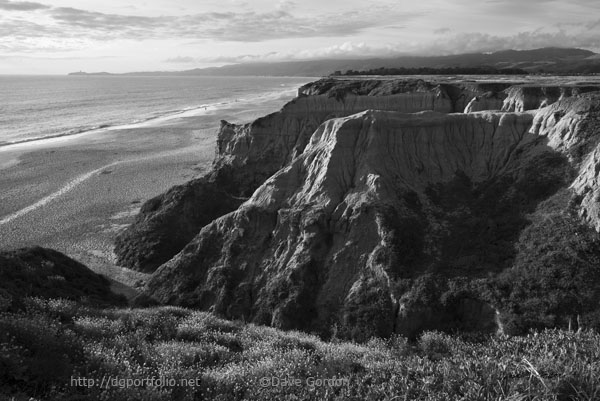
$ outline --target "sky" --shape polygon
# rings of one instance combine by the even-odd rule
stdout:
[[[141,0],[133,3],[122,0],[51,0],[29,1],[0,0],[0,74],[64,74],[75,71],[99,72],[166,71],[249,62],[305,60],[324,58],[388,57],[407,54],[422,55],[455,54],[469,52],[486,52],[509,49],[522,50],[549,46],[581,48],[600,52],[600,0],[455,0],[451,1],[433,0],[278,0]]]

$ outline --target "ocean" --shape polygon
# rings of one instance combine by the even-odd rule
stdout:
[[[127,127],[198,114],[208,110],[217,110],[237,102],[261,102],[290,96],[297,88],[314,79],[298,77],[164,77],[108,76],[0,76],[0,146],[46,138],[77,134],[98,129]]]

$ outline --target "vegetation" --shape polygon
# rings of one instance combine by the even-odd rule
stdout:
[[[172,307],[145,309],[103,309],[84,306],[75,301],[26,298],[23,310],[6,310],[0,314],[0,393],[8,400],[48,399],[57,400],[357,400],[404,400],[592,400],[600,398],[600,335],[594,332],[545,331],[522,337],[492,337],[470,338],[426,331],[413,344],[398,336],[387,340],[374,339],[362,344],[336,341],[326,342],[315,336],[298,332],[283,332],[271,328],[218,319],[207,313]],[[162,379],[165,386],[139,383],[153,377]],[[129,386],[118,379],[139,380],[137,385]],[[77,378],[85,378],[87,382],[77,384]],[[100,385],[110,379],[110,385]]]
[[[527,71],[517,68],[506,68],[500,69],[489,66],[481,66],[477,67],[446,67],[442,68],[424,67],[407,68],[403,67],[395,68],[389,68],[381,67],[376,69],[362,70],[363,71],[347,70],[346,72],[336,71],[330,75],[337,76],[388,75],[528,75]]]
[[[600,302],[600,240],[594,229],[582,223],[573,208],[568,206],[569,198],[560,192],[541,204],[531,216],[531,224],[521,232],[519,240],[516,244],[516,257],[511,268],[504,271],[494,280],[493,287],[504,314],[503,319],[509,332],[515,334],[521,334],[532,328],[582,326],[588,328],[600,329],[600,316],[598,306]]]
[[[62,298],[74,300],[91,305],[126,305],[125,297],[115,295],[110,289],[110,282],[104,277],[95,273],[80,263],[54,250],[38,247],[0,252],[0,304],[12,303],[14,307],[18,307],[24,297]]]

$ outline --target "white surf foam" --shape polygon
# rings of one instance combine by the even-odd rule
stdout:
[[[55,192],[41,199],[35,203],[9,215],[0,220],[0,225],[6,224],[15,219],[31,212],[39,208],[44,206],[55,199],[67,193],[94,175],[107,168],[122,162],[115,162],[84,174],[77,177]]]

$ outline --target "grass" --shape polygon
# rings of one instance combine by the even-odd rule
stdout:
[[[15,400],[205,400],[580,400],[600,399],[600,335],[592,331],[581,333],[549,330],[520,337],[486,337],[472,338],[425,331],[416,342],[410,343],[405,338],[373,339],[361,344],[341,341],[326,342],[316,336],[300,332],[284,332],[272,328],[222,320],[207,313],[172,307],[140,309],[105,309],[83,305],[75,301],[27,298],[24,310],[0,312],[0,399]],[[72,377],[92,379],[99,383],[112,377],[111,386],[75,386]],[[180,386],[163,386],[143,381],[153,377],[172,380]],[[138,380],[138,386],[119,386],[117,380]]]
[[[14,308],[24,296],[51,298],[65,298],[92,305],[126,305],[126,299],[110,291],[110,283],[106,278],[95,273],[80,263],[54,250],[38,247],[7,251],[0,251],[0,311],[3,304],[14,303]]]

